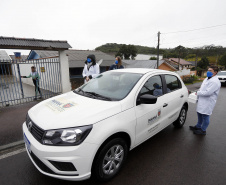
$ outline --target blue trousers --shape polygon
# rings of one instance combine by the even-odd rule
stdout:
[[[198,117],[198,121],[196,127],[199,128],[200,128],[204,131],[206,131],[207,128],[209,124],[210,120],[210,116],[209,115],[201,114],[197,112]]]

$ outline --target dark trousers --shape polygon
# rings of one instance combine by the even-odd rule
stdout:
[[[39,81],[35,79],[33,79],[33,83],[35,86],[35,96],[37,96],[36,92],[37,94],[37,90],[38,91],[41,97],[41,92],[39,86]]]

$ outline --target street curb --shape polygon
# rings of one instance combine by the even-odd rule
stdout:
[[[13,148],[16,148],[24,146],[24,141],[22,140],[20,141],[14,142],[6,145],[0,146],[0,153],[3,151],[9,150]]]

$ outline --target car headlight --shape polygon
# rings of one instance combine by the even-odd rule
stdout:
[[[88,125],[88,126],[77,127],[73,128],[69,128],[53,130],[49,130],[45,132],[43,139],[43,144],[47,145],[58,146],[72,146],[81,144],[85,139],[88,135],[92,129],[92,125]]]

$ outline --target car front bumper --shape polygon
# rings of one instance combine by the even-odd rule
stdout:
[[[222,83],[226,83],[226,78],[224,77],[218,77],[219,81]]]
[[[38,142],[29,131],[25,123],[23,125],[24,140],[30,143],[28,148],[28,143],[26,144],[26,148],[28,155],[35,166],[40,172],[48,176],[56,178],[65,180],[78,181],[84,180],[90,178],[91,174],[91,168],[94,157],[98,149],[98,145],[84,142],[77,146],[54,146],[44,145]],[[65,171],[59,170],[58,166],[54,165],[52,162],[62,164],[69,164],[74,167],[75,171],[68,170],[70,171]]]

